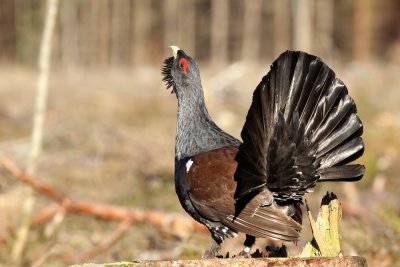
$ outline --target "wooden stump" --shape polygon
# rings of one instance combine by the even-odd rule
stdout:
[[[367,267],[367,262],[363,257],[355,256],[347,256],[345,257],[323,257],[301,258],[272,258],[236,259],[232,258],[228,259],[215,259],[193,260],[182,260],[160,261],[145,261],[125,262],[105,264],[95,264],[75,265],[70,267],[135,267],[139,266],[156,267],[168,267],[172,266],[187,267],[195,267],[232,266],[238,267],[243,266],[259,267],[261,266],[276,267],[280,266],[297,267],[330,267],[334,266],[341,267]]]
[[[314,220],[312,215],[308,208],[308,216],[313,234],[313,240],[307,243],[301,254],[297,257],[281,258],[270,258],[266,257],[246,259],[232,258],[188,260],[152,261],[141,261],[125,262],[106,264],[96,264],[74,265],[74,267],[90,266],[95,267],[127,267],[146,266],[167,267],[172,266],[193,267],[198,266],[202,267],[223,266],[249,266],[253,267],[266,266],[271,267],[284,266],[303,267],[301,266],[314,267],[329,267],[333,266],[342,267],[367,267],[367,262],[363,257],[355,256],[342,256],[340,245],[339,224],[342,212],[339,201],[334,193],[327,193],[322,200],[320,209],[316,220]]]

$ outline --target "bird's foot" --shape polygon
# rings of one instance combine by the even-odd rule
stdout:
[[[211,245],[205,252],[202,257],[204,259],[217,258],[215,257],[219,256],[219,253],[221,245],[214,240],[212,240],[212,244]]]
[[[267,245],[266,250],[268,254],[268,257],[286,257],[288,256],[287,252],[287,248],[283,243],[281,247],[272,246],[268,246]]]
[[[223,242],[226,237],[233,238],[237,237],[237,233],[232,230],[224,225],[218,222],[208,222],[206,225],[212,234],[214,240],[215,240],[220,243],[224,243]]]
[[[238,258],[252,258],[251,254],[250,253],[251,247],[245,246],[244,247],[240,253],[235,257]]]

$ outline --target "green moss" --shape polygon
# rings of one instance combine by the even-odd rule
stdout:
[[[132,266],[132,263],[130,262],[119,262],[117,263],[105,264],[104,267],[127,267]]]

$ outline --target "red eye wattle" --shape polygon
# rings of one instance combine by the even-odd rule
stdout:
[[[179,61],[179,66],[184,73],[187,73],[188,62],[187,61],[185,58],[181,58]]]

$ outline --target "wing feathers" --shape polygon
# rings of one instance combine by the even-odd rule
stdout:
[[[272,206],[258,207],[255,212],[250,212],[250,209],[246,209],[237,217],[231,215],[227,216],[225,220],[221,220],[224,224],[233,229],[247,233],[256,237],[267,237],[287,241],[297,241],[300,235],[301,225]]]

